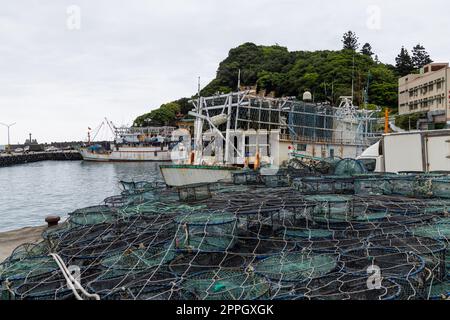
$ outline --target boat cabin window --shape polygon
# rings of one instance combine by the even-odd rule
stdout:
[[[374,172],[376,168],[376,159],[363,159],[359,160],[361,161],[368,172]]]
[[[305,144],[297,144],[297,151],[307,151],[307,145]]]
[[[249,142],[250,144],[249,140],[250,141],[248,136],[246,136],[245,139],[245,156],[248,157],[250,156],[250,151]]]

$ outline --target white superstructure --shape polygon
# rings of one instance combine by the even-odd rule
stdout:
[[[361,109],[353,105],[351,97],[341,97],[341,103],[337,108],[327,104],[319,104],[287,98],[276,99],[258,96],[247,92],[238,92],[210,97],[201,97],[193,102],[195,109],[189,114],[196,117],[194,141],[195,164],[226,165],[235,165],[254,164],[258,155],[262,163],[280,165],[283,161],[288,159],[289,150],[294,150],[298,153],[314,157],[331,157],[354,158],[360,155],[373,141],[372,126],[375,121],[374,116],[378,110],[371,110]]]
[[[207,179],[196,173],[208,166],[216,168],[217,181],[223,179],[223,172],[217,167],[229,168],[269,166],[280,166],[287,160],[292,151],[309,156],[325,158],[329,157],[354,158],[360,155],[373,141],[372,126],[375,120],[373,116],[378,110],[365,110],[354,107],[351,97],[343,97],[339,107],[334,107],[328,104],[319,104],[287,98],[276,99],[258,96],[248,91],[198,98],[192,101],[194,108],[189,114],[195,118],[194,129],[194,145],[185,162],[178,162],[176,166],[161,166],[161,170],[167,184],[172,186],[190,176],[191,183],[211,182],[213,172],[209,170]],[[183,167],[178,165],[189,165]]]

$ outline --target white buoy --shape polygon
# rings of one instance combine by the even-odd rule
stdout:
[[[312,101],[312,96],[311,92],[307,91],[305,91],[303,95],[303,101]]]
[[[216,127],[223,124],[227,122],[228,118],[227,114],[223,113],[218,115],[217,115],[210,118],[210,122]]]

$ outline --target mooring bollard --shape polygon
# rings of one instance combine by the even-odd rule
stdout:
[[[49,229],[51,227],[57,226],[59,221],[60,221],[60,217],[55,215],[50,215],[46,217],[45,220],[48,225]]]

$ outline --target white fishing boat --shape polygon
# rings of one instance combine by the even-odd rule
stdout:
[[[324,158],[328,157],[355,158],[373,143],[372,126],[376,120],[374,116],[378,110],[369,110],[361,109],[353,105],[351,97],[342,97],[340,105],[336,107],[326,104],[311,103],[311,94],[306,92],[302,102],[291,98],[274,99],[260,96],[250,91],[232,93],[207,97],[201,97],[192,101],[194,108],[189,114],[195,117],[193,150],[189,150],[190,144],[185,146],[187,156],[173,165],[161,165],[160,169],[167,185],[174,186],[222,181],[231,181],[232,173],[240,168],[279,167],[288,160],[292,152],[307,156]]]
[[[84,160],[89,161],[97,161],[101,162],[114,161],[171,161],[171,134],[175,128],[173,127],[133,127],[129,128],[125,127],[116,128],[109,121],[108,124],[113,131],[115,136],[114,142],[110,143],[88,143],[88,145],[79,150]]]
[[[196,165],[160,165],[160,169],[165,182],[168,186],[175,187],[205,183],[224,182],[232,182],[232,173],[240,169],[234,166],[228,166]]]

